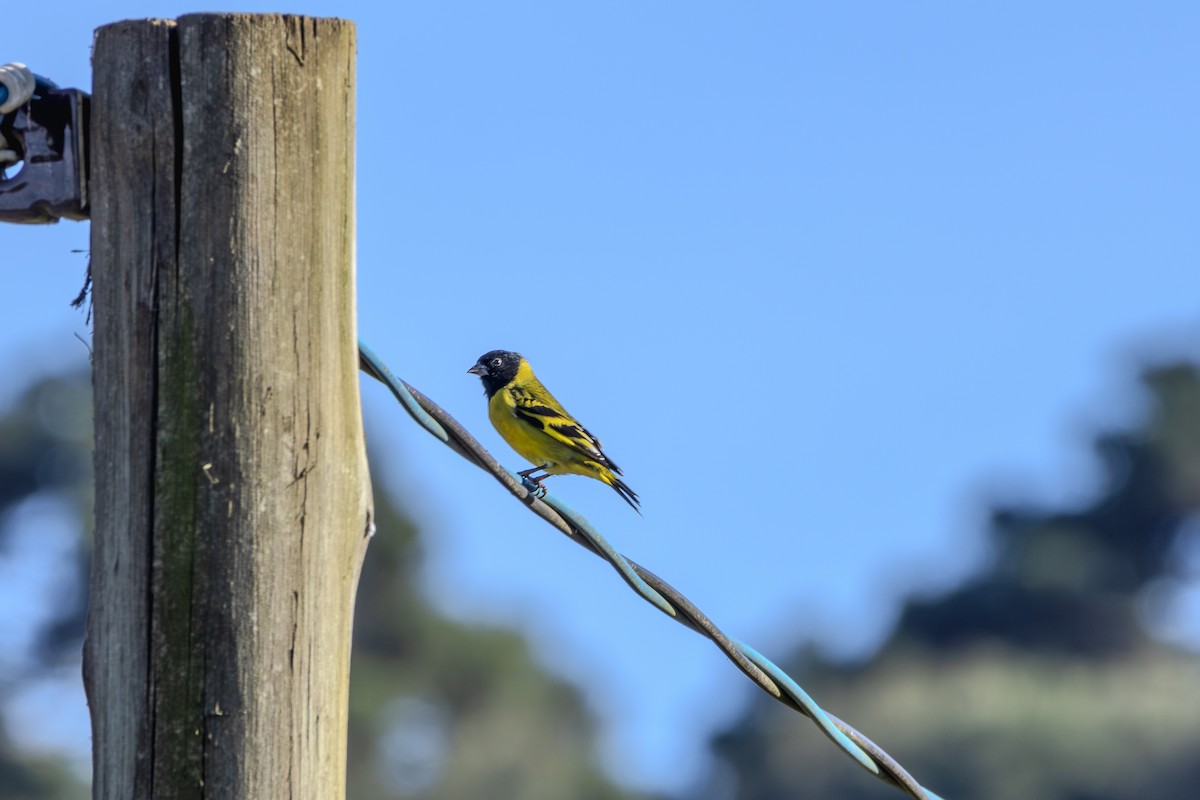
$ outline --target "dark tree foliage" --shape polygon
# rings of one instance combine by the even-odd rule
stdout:
[[[999,506],[991,513],[994,560],[977,576],[942,597],[908,601],[887,643],[865,665],[834,664],[802,645],[786,666],[823,706],[877,740],[929,788],[948,798],[1067,798],[1081,800],[1192,796],[1200,776],[1200,717],[1195,712],[1197,659],[1153,639],[1144,626],[1147,590],[1183,569],[1177,541],[1185,522],[1200,509],[1200,369],[1190,363],[1153,368],[1143,375],[1151,412],[1138,430],[1101,435],[1095,444],[1106,480],[1096,499],[1079,508],[1049,509],[1012,504]],[[793,715],[757,697],[746,715],[712,740],[720,766],[698,796],[747,800],[789,797],[887,798],[903,796],[859,770]]]
[[[6,653],[0,664],[0,708],[30,682],[65,662],[78,662],[86,612],[86,590],[83,583],[88,572],[88,539],[90,512],[91,463],[90,390],[85,373],[44,379],[24,390],[0,419],[0,560],[9,556],[18,525],[17,510],[36,500],[58,505],[78,520],[79,544],[70,563],[59,565],[72,579],[61,581],[77,589],[61,592],[53,609],[20,608],[25,598],[14,598],[20,612],[43,619],[31,653]],[[0,728],[0,798],[28,800],[57,799],[86,796],[86,788],[59,759],[26,755]],[[10,665],[8,674],[3,674],[5,664]]]
[[[1136,437],[1112,435],[1098,441],[1097,450],[1104,459],[1108,488],[1094,504],[1080,510],[1046,511],[1024,508],[1000,508],[993,513],[993,535],[999,551],[992,569],[953,592],[935,600],[911,602],[905,609],[894,639],[939,650],[951,650],[992,638],[1020,648],[1094,658],[1117,657],[1141,645],[1146,635],[1131,601],[1145,584],[1168,571],[1173,538],[1185,512],[1169,501],[1165,463],[1151,444]]]
[[[606,779],[594,763],[594,723],[575,687],[546,676],[519,635],[507,630],[457,623],[431,612],[415,586],[421,559],[417,527],[381,494],[377,485],[376,505],[379,534],[370,546],[360,582],[352,666],[349,777],[349,796],[358,800],[410,797],[434,797],[446,800],[507,797],[552,800],[565,797],[598,800],[635,797]],[[372,458],[374,473],[382,459]]]

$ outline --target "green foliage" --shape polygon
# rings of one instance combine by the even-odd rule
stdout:
[[[31,501],[43,501],[78,519],[78,537],[71,562],[63,565],[76,581],[87,573],[91,511],[91,389],[84,374],[47,378],[24,390],[0,419],[0,557],[6,556],[17,526],[17,510]],[[54,666],[73,659],[77,664],[83,632],[86,592],[62,592],[62,603],[53,609],[24,609],[30,615],[49,613],[40,626],[31,653],[5,652],[0,660],[0,706]],[[63,759],[25,752],[0,726],[0,800],[68,800],[90,796],[89,788],[75,776]],[[6,665],[12,674],[4,674]]]
[[[607,780],[594,764],[594,724],[575,688],[545,675],[520,637],[513,632],[453,622],[431,611],[413,586],[419,559],[415,526],[376,491],[378,534],[370,546],[360,583],[352,667],[349,796],[358,800],[411,797],[438,797],[447,800],[504,797],[552,800],[565,797],[593,800],[631,797]]]
[[[1144,378],[1152,408],[1141,430],[1101,437],[1096,448],[1106,467],[1107,482],[1096,500],[1077,510],[1001,507],[993,512],[994,563],[963,586],[940,598],[908,602],[889,641],[868,663],[857,666],[833,664],[803,647],[786,666],[823,706],[876,740],[923,784],[947,798],[1112,800],[1189,797],[1200,779],[1200,715],[1195,714],[1198,659],[1154,640],[1143,626],[1145,590],[1179,569],[1176,541],[1184,521],[1200,509],[1200,368],[1184,364],[1150,370]],[[776,704],[757,698],[748,714],[712,741],[723,766],[703,796],[742,800],[777,798],[895,798],[903,795],[833,755],[818,733]]]
[[[12,743],[5,737],[0,737],[0,797],[4,800],[84,800],[90,796],[90,789],[71,773],[60,759],[33,756],[13,748]]]

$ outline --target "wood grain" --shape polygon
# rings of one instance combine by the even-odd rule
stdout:
[[[95,338],[97,529],[85,667],[94,738],[94,797],[338,798],[344,795],[349,654],[354,595],[370,525],[371,503],[359,404],[354,304],[354,27],[346,21],[277,15],[197,14],[174,21],[121,22],[98,30],[94,56],[92,265],[95,284]]]

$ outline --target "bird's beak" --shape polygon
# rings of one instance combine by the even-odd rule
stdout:
[[[487,374],[487,367],[481,364],[477,363],[469,369],[467,371],[468,374],[474,374],[482,377]]]

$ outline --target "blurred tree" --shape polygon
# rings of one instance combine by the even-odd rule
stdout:
[[[594,726],[577,690],[543,672],[518,634],[466,625],[441,617],[414,588],[414,576],[421,562],[416,525],[392,504],[376,474],[377,534],[369,549],[359,589],[352,671],[348,796],[354,800],[402,798],[576,798],[600,800],[636,797],[611,783],[596,766]],[[30,624],[35,645],[19,653],[0,653],[0,715],[52,665],[78,677],[85,616],[91,485],[91,397],[87,374],[44,379],[23,393],[0,418],[0,568],[52,572],[64,566],[40,561],[13,565],[21,548],[7,546],[24,536],[21,509],[35,501],[53,504],[71,522],[69,575],[27,576],[39,587],[60,587],[43,593],[53,607],[40,606],[36,597],[17,596],[6,586],[0,628]],[[0,725],[0,800],[68,800],[90,796],[86,782],[73,772],[69,758],[33,753],[17,728],[6,738]]]
[[[941,598],[909,601],[886,645],[864,665],[837,665],[804,646],[785,666],[822,705],[879,742],[924,785],[944,796],[996,800],[1051,798],[1082,800],[1191,797],[1200,779],[1200,715],[1195,714],[1200,666],[1195,655],[1157,641],[1146,629],[1164,582],[1189,578],[1183,534],[1200,507],[1200,368],[1182,364],[1151,369],[1143,376],[1151,412],[1137,431],[1100,437],[1097,446],[1107,480],[1097,499],[1081,509],[1054,511],[1026,507],[998,508],[991,517],[995,559],[984,572]],[[756,697],[747,715],[712,740],[720,765],[699,797],[748,800],[786,797],[893,798],[902,795],[835,756],[816,730],[774,702]]]
[[[595,766],[594,724],[576,688],[547,676],[534,660],[524,641],[511,631],[464,625],[432,613],[414,586],[420,558],[416,526],[377,492],[376,499],[379,534],[370,546],[359,587],[351,686],[349,797],[359,800],[394,798],[441,798],[445,800],[496,798],[602,800],[635,797],[612,784]]]
[[[1,640],[26,646],[8,647],[0,656],[0,713],[13,701],[52,673],[72,669],[79,676],[79,657],[84,625],[86,592],[79,588],[86,575],[91,511],[91,414],[90,387],[85,373],[42,379],[22,392],[0,418],[0,568],[7,577],[0,589],[0,624],[6,634]],[[0,797],[4,800],[65,800],[90,796],[87,784],[73,772],[67,759],[29,752],[13,739],[20,731],[6,735],[0,728]],[[48,542],[53,533],[42,524],[49,518],[72,521],[74,530],[60,531],[64,542]],[[58,601],[51,607],[38,607],[38,600],[52,592]],[[67,563],[53,563],[43,555],[68,553]]]

